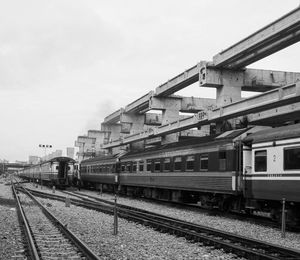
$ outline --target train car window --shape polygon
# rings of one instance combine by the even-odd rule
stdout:
[[[56,166],[56,170],[60,169],[59,168],[59,166]]]
[[[224,171],[226,170],[226,151],[220,151],[219,154],[219,170]]]
[[[139,171],[142,172],[144,171],[144,161],[139,161]]]
[[[195,161],[195,156],[187,156],[186,163],[186,171],[194,171]]]
[[[174,171],[181,171],[182,167],[182,158],[180,157],[175,157],[174,162]]]
[[[208,154],[204,154],[200,156],[200,171],[207,171],[208,169]]]
[[[125,165],[123,164],[121,164],[121,172],[125,172]]]
[[[133,162],[132,171],[132,172],[136,173],[137,171],[137,162]]]
[[[152,161],[151,160],[147,160],[147,172],[151,172]]]
[[[131,172],[131,163],[130,162],[126,164],[126,172]]]
[[[111,173],[112,171],[112,167],[113,166],[109,165],[107,167],[107,172]]]
[[[155,172],[159,172],[161,168],[161,164],[160,160],[155,160],[154,163],[154,170]]]
[[[294,147],[292,148],[285,148],[284,151],[284,170],[293,170],[300,169],[300,147]]]
[[[261,150],[259,151],[255,151],[255,169],[256,172],[262,172],[267,171],[267,151],[265,150]]]
[[[163,164],[163,171],[170,171],[171,167],[171,162],[170,158],[165,158]]]

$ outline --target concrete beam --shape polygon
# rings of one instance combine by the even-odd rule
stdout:
[[[150,125],[157,126],[162,124],[162,114],[150,113],[145,113],[144,116],[145,116],[144,120],[144,124],[146,125]]]
[[[126,106],[124,112],[129,113],[144,113],[149,110],[149,100],[153,97],[154,93],[155,92],[151,91],[150,92],[138,99],[131,103]]]
[[[195,113],[200,111],[214,108],[216,105],[216,100],[214,99],[206,98],[186,97],[174,95],[167,97],[154,96],[150,99],[149,106],[149,110],[168,110],[168,109],[180,111],[180,112]]]
[[[204,98],[187,97],[183,97],[181,100],[181,103],[180,112],[195,113],[205,110],[211,110],[215,108],[216,108],[216,99]]]
[[[159,135],[159,137],[151,138],[145,140],[145,146],[150,146],[157,145],[161,144],[162,139]]]
[[[210,119],[222,119],[222,120],[239,116],[241,116],[271,108],[275,108],[278,106],[286,104],[291,104],[296,101],[300,98],[300,82],[280,88],[275,89],[261,94],[223,107],[216,109],[211,112]]]
[[[102,123],[107,124],[114,124],[119,122],[120,121],[120,117],[124,110],[125,109],[121,108],[120,109],[107,116],[104,118],[104,122]]]
[[[121,144],[125,144],[159,136],[162,136],[193,128],[212,123],[235,118],[240,116],[244,116],[253,113],[257,113],[271,109],[275,109],[278,107],[291,105],[296,102],[300,102],[300,82],[297,83],[269,91],[259,95],[216,109],[212,111],[205,112],[203,111],[198,113],[193,116],[180,120],[170,122],[159,127],[131,135],[126,136],[121,142],[114,142],[113,145],[117,146]],[[292,105],[288,108],[291,109],[290,113],[292,113]],[[104,148],[110,148],[108,146]]]
[[[293,44],[300,40],[300,6],[287,14],[266,26],[242,40],[218,54],[213,57],[213,62],[215,66],[224,68],[235,69],[242,68],[252,63],[272,54]]]
[[[155,95],[161,97],[165,97],[170,95],[194,83],[198,81],[199,79],[199,70],[203,65],[201,62],[199,63],[180,74],[164,83],[155,89]]]
[[[195,113],[204,110],[208,107],[210,108],[216,104],[214,99],[199,98],[191,97],[174,96],[165,97],[155,96],[153,91],[151,91],[140,98],[129,104],[125,108],[121,108],[108,116],[104,120],[103,124],[114,124],[122,121],[121,117],[124,114],[136,114],[137,117],[139,113],[140,114],[144,114],[152,110],[157,110],[174,109],[174,100],[176,100],[179,111],[184,112],[188,112]]]
[[[154,126],[158,126],[162,125],[162,114],[151,113],[147,113],[143,116],[145,116],[145,120],[144,123],[145,125]],[[189,115],[179,115],[179,119],[181,120],[185,118],[190,117]]]
[[[300,122],[300,102],[295,102],[295,103],[275,108],[270,109],[256,113],[251,114],[247,116],[247,121],[248,119],[249,124],[257,125],[272,126],[279,126],[291,121],[295,121]]]
[[[213,87],[218,88],[224,85],[225,80],[232,81],[232,85],[237,85],[241,86],[242,90],[247,91],[264,92],[276,88],[288,85],[298,81],[300,81],[300,72],[292,72],[278,71],[255,69],[248,69],[237,71],[230,70],[224,69],[220,69],[212,67],[203,66],[200,70],[200,86],[209,87]]]

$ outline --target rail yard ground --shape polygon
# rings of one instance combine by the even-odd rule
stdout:
[[[119,218],[119,232],[117,236],[113,235],[113,220],[112,216],[78,207],[72,205],[68,209],[63,202],[44,199],[39,199],[45,205],[59,218],[69,225],[67,226],[78,235],[99,255],[100,259],[224,259],[237,259],[234,255],[226,254],[221,250],[215,250],[210,247],[205,247],[200,244],[194,243],[189,243],[187,240],[169,235],[160,233],[149,228]],[[9,180],[0,179],[1,215],[1,234],[8,234],[5,238],[1,235],[0,259],[25,259],[23,258],[18,258],[17,254],[20,250],[24,250],[22,243],[21,234],[15,209],[10,185],[7,185]],[[10,206],[8,207],[3,203],[6,199],[10,200]],[[43,187],[44,191],[48,189]],[[1,209],[6,207],[6,210]]]
[[[286,236],[283,240],[281,236],[281,229],[264,226],[247,221],[244,221],[236,219],[226,218],[219,216],[213,216],[209,214],[193,210],[187,210],[164,205],[160,205],[157,203],[148,202],[138,199],[122,197],[118,197],[118,203],[135,207],[158,213],[197,224],[203,225],[252,238],[298,250],[300,246],[300,233],[286,232]],[[113,201],[115,195],[104,193],[100,195],[96,192],[85,190],[81,190],[80,193],[88,195],[99,196],[99,198]],[[28,188],[33,189],[41,190],[40,186],[36,187],[31,184],[25,184]],[[43,192],[53,193],[51,189],[45,187],[41,188]],[[67,195],[57,190],[55,194],[65,196]]]
[[[23,255],[24,247],[20,228],[16,211],[14,198],[11,190],[11,186],[9,184],[11,180],[0,177],[0,259],[24,259]]]
[[[210,247],[205,247],[198,243],[190,243],[186,239],[160,233],[142,225],[133,223],[123,219],[119,219],[119,232],[117,236],[113,235],[113,217],[109,215],[71,205],[71,207],[65,207],[65,203],[62,202],[38,198],[45,205],[73,231],[97,253],[101,259],[225,259],[238,259],[233,255],[224,253],[222,250],[215,250]],[[122,204],[126,204],[182,219],[235,233],[238,233],[248,237],[255,238],[293,248],[298,249],[300,244],[300,234],[288,232],[285,239],[281,238],[279,230],[252,224],[242,221],[213,216],[192,211],[188,211],[165,206],[127,198],[118,198],[118,202]],[[0,206],[1,234],[7,234],[1,236],[0,259],[25,259],[15,257],[24,249],[22,244],[21,233],[18,222],[17,215],[14,208],[14,203],[10,185],[7,185],[9,180],[0,179]],[[106,194],[102,194],[101,198],[112,200],[114,196]],[[25,184],[28,188],[41,190],[41,187],[36,187],[32,184]],[[85,193],[101,197],[97,193],[89,191],[82,191]],[[52,193],[51,189],[42,186],[42,191]],[[66,194],[56,191],[56,194],[67,196]]]

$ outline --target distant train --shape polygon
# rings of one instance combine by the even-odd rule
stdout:
[[[67,157],[56,157],[46,161],[32,166],[19,171],[18,174],[21,177],[25,179],[32,180],[38,182],[42,182],[45,184],[54,185],[58,187],[63,187],[71,185],[74,177],[76,173],[76,161],[71,158]]]
[[[269,212],[274,219],[281,220],[281,201],[286,200],[287,217],[288,222],[300,224],[300,124],[286,126],[257,131],[255,127],[251,128],[228,131],[219,135],[199,138],[165,145],[136,152],[129,152],[122,155],[98,157],[82,161],[80,168],[80,177],[83,185],[112,190],[118,185],[119,191],[124,194],[174,201],[179,201],[191,203],[197,203],[205,207],[217,207],[223,211],[232,210],[248,212],[257,211]]]

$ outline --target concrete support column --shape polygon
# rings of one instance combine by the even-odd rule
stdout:
[[[163,110],[162,115],[162,124],[164,125],[177,120],[179,119],[179,109],[177,109],[176,102],[172,108],[172,109],[170,108]],[[179,137],[179,133],[173,133],[175,134],[171,134],[163,136],[162,137],[161,143],[164,144],[175,142],[177,142]]]
[[[103,154],[107,153],[106,152],[103,148],[102,150],[102,144],[104,143],[105,137],[106,137],[108,133],[107,131],[95,130],[88,130],[88,137],[94,138],[96,139],[95,144],[95,155],[97,156]]]
[[[79,162],[82,160],[87,159],[91,156],[87,153],[90,152],[95,146],[95,142],[96,140],[97,139],[86,136],[78,136],[77,139],[77,141],[75,141],[75,146],[78,147],[79,147],[78,158]]]
[[[118,138],[122,137],[121,130],[121,125],[117,123],[111,123],[113,124],[107,123],[102,123],[101,126],[101,131],[105,132],[104,133],[104,143],[108,143],[113,140],[120,139]]]
[[[243,83],[243,79],[242,75],[239,75],[242,73],[236,72],[238,73],[233,72],[231,73],[226,73],[221,79],[222,85],[218,87],[217,88],[216,99],[216,103],[218,107],[221,107],[241,100],[241,90]]]
[[[145,121],[145,117],[143,114],[131,113],[122,113],[120,118],[121,128],[121,133],[126,134],[133,134],[138,133],[144,130],[146,130],[147,125],[144,125]],[[135,142],[130,144],[130,150],[140,150],[144,148],[144,141],[138,141],[140,142]]]

